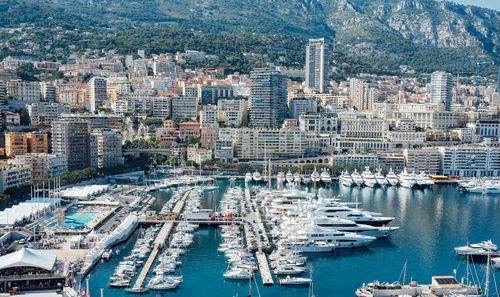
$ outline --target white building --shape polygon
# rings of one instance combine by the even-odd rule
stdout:
[[[344,118],[341,122],[341,136],[348,138],[386,138],[389,130],[389,124],[387,120],[380,119],[360,118]]]
[[[215,143],[215,153],[214,151],[215,159],[216,161],[226,163],[231,163],[234,157],[234,148],[233,141],[223,140],[217,140]]]
[[[423,172],[434,175],[440,173],[441,161],[441,156],[439,150],[435,148],[427,148],[423,149],[407,149],[403,150],[403,154],[405,158],[407,170],[410,172],[415,172],[417,175]]]
[[[338,133],[338,121],[337,114],[333,113],[310,113],[308,114],[302,114],[299,118],[299,126],[300,130],[307,132],[324,133]]]
[[[320,39],[309,39],[309,43],[306,47],[306,79],[305,77],[306,90],[309,92],[318,92],[322,93],[326,90],[328,83],[328,52],[323,38]]]
[[[441,156],[441,164],[442,174],[449,176],[472,177],[495,176],[500,176],[500,148],[473,146],[460,146],[456,147],[440,147],[439,149]]]
[[[171,118],[178,120],[196,120],[198,112],[198,105],[196,97],[171,97]]]
[[[90,134],[90,143],[91,151],[90,149],[91,159],[91,167],[98,168],[113,167],[123,163],[122,150],[122,136],[116,132],[110,129],[94,129]]]
[[[34,103],[30,103],[26,105],[28,113],[30,117],[30,121],[32,126],[36,126],[42,124],[50,124],[52,121],[57,119],[60,114],[65,113],[70,113],[70,107],[64,104],[51,102],[36,102]]]
[[[41,93],[40,84],[37,82],[30,82],[19,80],[10,80],[5,83],[5,88],[6,96],[16,100],[28,102],[37,102],[41,100]]]
[[[306,146],[305,132],[298,130],[264,129],[256,129],[242,128],[238,130],[236,149],[236,157],[240,160],[263,160],[266,158],[276,159],[277,158],[284,158],[299,157],[305,154]]]
[[[7,164],[2,167],[0,171],[0,192],[4,192],[7,188],[20,186],[31,182],[31,166],[27,165],[21,165],[17,166],[12,164]]]
[[[103,102],[107,99],[107,84],[105,79],[100,77],[92,77],[89,82],[87,87],[87,91],[88,101],[90,104],[90,108],[91,112],[95,112],[98,108],[102,106]]]
[[[154,96],[152,99],[152,112],[154,117],[169,118],[170,118],[171,114],[171,98],[167,96]]]

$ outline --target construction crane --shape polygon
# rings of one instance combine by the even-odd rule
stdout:
[[[476,86],[475,97],[476,95],[476,110],[479,103],[479,95],[480,77],[481,69],[482,65],[486,65],[489,64],[494,65],[494,61],[489,61],[485,62],[476,62],[462,63],[443,65],[446,67],[460,67],[471,66],[475,66],[477,67]]]

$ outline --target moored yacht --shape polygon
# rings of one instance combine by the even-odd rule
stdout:
[[[397,186],[399,183],[399,179],[397,175],[393,172],[392,168],[390,168],[388,174],[386,175],[386,179],[390,185],[395,186]]]
[[[285,179],[284,174],[284,173],[280,171],[281,172],[278,172],[276,179],[277,179],[277,183],[279,184],[283,183]]]
[[[257,183],[262,181],[262,177],[260,173],[257,171],[255,171],[252,176],[254,182],[258,182]]]
[[[374,175],[373,175],[368,166],[367,167],[366,165],[365,170],[361,175],[363,179],[364,184],[369,187],[372,187],[376,186],[377,182]]]
[[[348,171],[343,171],[340,176],[339,179],[340,183],[345,186],[349,187],[353,185],[354,183],[352,178],[349,174]]]
[[[358,224],[353,221],[336,217],[317,216],[312,219],[313,224],[326,229],[335,230],[343,232],[350,232],[362,235],[371,236],[378,238],[382,238],[386,237],[395,231],[399,229],[399,227],[378,227],[367,225],[362,224]]]
[[[311,175],[311,178],[312,182],[317,184],[318,183],[321,181],[320,175],[316,170],[316,168]]]
[[[301,179],[300,175],[298,174],[300,173],[295,173],[293,177],[294,177],[294,182],[297,184],[299,184]]]
[[[378,184],[383,187],[387,186],[389,182],[388,181],[381,172],[381,170],[379,167],[374,175],[375,179],[377,183]]]
[[[248,171],[245,175],[245,182],[247,183],[252,182],[252,174],[249,172]]]
[[[364,181],[363,178],[356,169],[355,169],[353,173],[352,172],[351,177],[355,185],[359,186],[363,185]]]
[[[416,183],[415,179],[413,175],[408,173],[406,168],[398,175],[399,179],[400,185],[406,188],[410,188],[410,189],[414,187]]]
[[[292,183],[294,179],[294,176],[293,175],[289,170],[286,174],[286,179],[287,183]]]
[[[310,184],[312,181],[311,177],[307,175],[303,175],[301,176],[302,182],[302,183],[306,184]]]
[[[294,228],[287,238],[290,242],[306,242],[308,243],[318,241],[322,241],[328,244],[338,244],[337,248],[344,248],[363,247],[377,239],[371,236],[360,235],[355,233],[338,231],[317,226],[313,224],[302,224]]]
[[[327,183],[327,184],[331,183],[332,179],[331,180],[331,176],[327,169],[323,169],[320,175],[320,178],[323,183]]]

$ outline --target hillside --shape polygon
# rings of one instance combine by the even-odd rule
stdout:
[[[59,0],[28,0],[24,1],[0,0],[0,16],[4,17],[0,25],[13,26],[21,22],[47,21],[48,16],[54,22],[68,16],[74,25],[106,28],[112,30],[171,27],[217,34],[224,33],[238,34],[249,33],[292,35],[300,38],[325,37],[332,45],[334,40],[338,53],[363,60],[374,65],[381,65],[390,69],[397,69],[399,65],[406,64],[422,71],[436,69],[441,65],[465,61],[484,60],[494,60],[500,63],[500,12],[487,9],[431,0],[258,0],[251,1],[235,0],[96,0],[89,1]],[[18,14],[30,7],[29,14]]]

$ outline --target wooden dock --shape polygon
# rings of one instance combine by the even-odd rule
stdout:
[[[261,252],[256,252],[256,256],[258,263],[260,273],[263,284],[263,285],[267,285],[270,286],[274,285],[274,281],[271,274],[269,265],[265,254]]]
[[[142,292],[141,290],[144,282],[159,251],[163,246],[167,240],[175,224],[175,221],[171,221],[163,224],[162,228],[155,239],[153,243],[153,249],[147,260],[136,281],[133,287],[129,292]],[[187,191],[184,195],[181,200],[179,200],[175,206],[173,212],[178,215],[183,210],[185,201],[189,195],[191,191]]]

